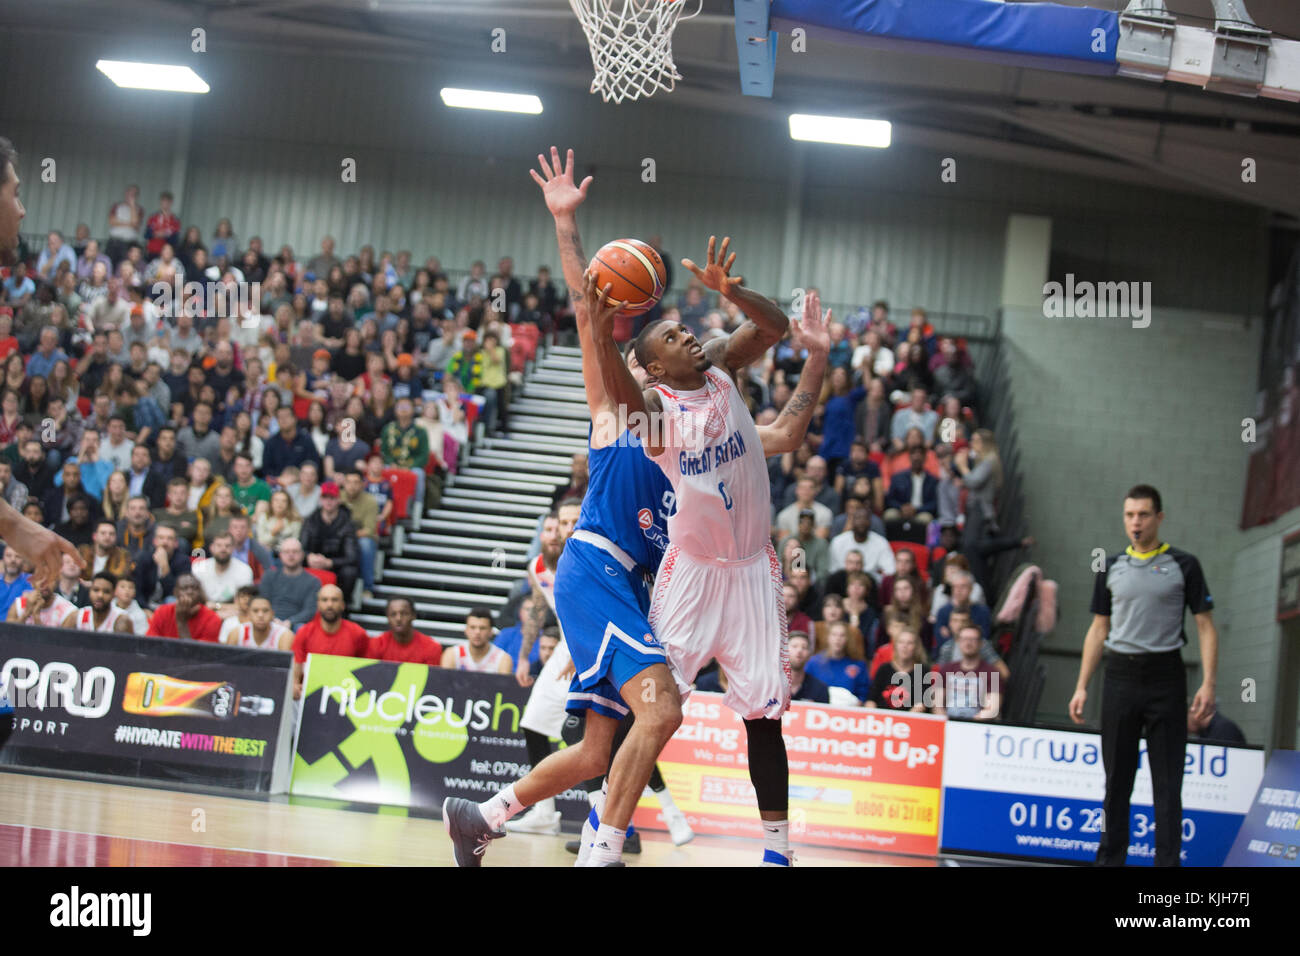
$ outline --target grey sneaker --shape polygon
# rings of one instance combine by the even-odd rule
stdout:
[[[444,801],[442,807],[444,827],[452,842],[455,862],[458,867],[479,867],[489,841],[506,836],[505,830],[491,830],[476,803],[465,799],[448,797]]]

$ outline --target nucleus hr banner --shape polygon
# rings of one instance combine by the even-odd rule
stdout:
[[[287,790],[292,720],[287,716],[292,656],[285,652],[231,647],[203,642],[0,623],[0,679],[15,707],[15,730],[0,759],[5,764],[268,792]]]
[[[944,782],[943,850],[1085,862],[1094,861],[1102,829],[1105,785],[1100,734],[1049,729],[953,721],[948,726]],[[1263,774],[1263,752],[1251,749],[1189,741],[1186,752],[1182,793],[1182,864],[1190,866],[1222,866]],[[1128,863],[1152,866],[1155,853],[1155,823],[1150,772],[1144,741],[1131,800]]]
[[[529,693],[510,676],[450,670],[421,664],[389,662],[311,654],[306,668],[291,790],[292,794],[436,810],[448,796],[481,801],[525,775],[531,769],[519,723]],[[555,798],[565,820],[579,823],[589,810],[585,791],[573,789]]]
[[[938,853],[945,722],[940,717],[794,702],[782,720],[790,770],[790,834],[793,843],[927,855]],[[672,795],[697,833],[762,837],[754,790],[749,780],[745,725],[723,702],[722,695],[696,692],[685,702],[683,724],[662,752],[659,764]],[[638,806],[633,823],[645,829],[665,829],[656,799],[647,796]]]

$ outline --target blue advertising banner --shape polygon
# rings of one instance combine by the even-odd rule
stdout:
[[[1277,750],[1270,756],[1261,785],[1241,827],[1227,860],[1227,866],[1300,867],[1300,755],[1298,751]]]
[[[1099,734],[957,721],[948,721],[945,752],[942,850],[1091,863],[1094,859],[1102,829],[1105,782]],[[1189,743],[1184,771],[1182,864],[1189,866],[1222,866],[1263,774],[1263,751],[1211,744]],[[1155,853],[1151,782],[1144,746],[1131,802],[1129,864],[1152,865]]]

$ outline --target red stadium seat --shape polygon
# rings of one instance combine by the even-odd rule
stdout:
[[[384,479],[392,485],[394,506],[392,520],[395,522],[410,517],[409,505],[416,489],[416,477],[412,470],[392,467],[384,468],[383,475]]]
[[[923,578],[928,574],[930,557],[928,551],[924,545],[906,541],[890,541],[891,549],[896,554],[903,550],[912,552],[916,560],[918,572]]]
[[[522,372],[526,362],[535,359],[540,339],[541,331],[537,326],[526,322],[511,325],[512,344],[511,349],[511,371]]]
[[[334,572],[324,569],[317,569],[306,567],[303,569],[319,580],[322,586],[329,585],[333,585],[337,583],[337,577]]]

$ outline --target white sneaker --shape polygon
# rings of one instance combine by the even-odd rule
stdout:
[[[557,811],[549,813],[543,811],[537,807],[533,807],[518,818],[506,821],[504,828],[509,832],[555,835],[560,834],[561,813]]]
[[[691,841],[695,835],[684,814],[679,808],[664,809],[663,815],[672,841],[678,847]]]

